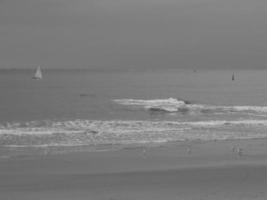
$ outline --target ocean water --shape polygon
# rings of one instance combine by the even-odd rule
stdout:
[[[43,69],[43,80],[31,80],[33,70],[1,70],[0,77],[0,145],[1,155],[28,150],[61,148],[68,149],[76,147],[97,150],[103,147],[107,150],[116,146],[155,144],[161,144],[178,141],[243,139],[256,138],[267,138],[267,70],[241,70],[235,71],[235,81],[231,80],[233,71],[227,70],[202,70],[152,69],[142,70],[138,69],[94,70],[61,70]]]

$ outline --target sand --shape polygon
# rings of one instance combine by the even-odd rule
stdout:
[[[27,156],[4,158],[0,159],[0,199],[7,200],[64,200],[86,200],[90,199],[101,200],[136,200],[140,199],[153,200],[162,199],[166,200],[181,199],[203,200],[238,199],[267,199],[267,140],[240,140],[238,141],[186,142],[168,144],[163,146],[128,148],[116,151],[87,152],[89,151],[70,152],[62,154],[50,154],[42,156]],[[232,152],[234,147],[243,149],[242,155],[238,155],[237,151]]]

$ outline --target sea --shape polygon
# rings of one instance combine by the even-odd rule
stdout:
[[[32,80],[33,70],[0,69],[0,156],[5,157],[15,155],[42,154],[69,152],[80,150],[97,151],[106,151],[128,147],[152,145],[161,145],[178,142],[254,139],[262,139],[267,138],[267,70],[217,70],[203,69],[199,70],[187,69],[138,69],[134,68],[90,69],[42,69],[44,79],[38,80]],[[236,80],[231,80],[233,72]]]

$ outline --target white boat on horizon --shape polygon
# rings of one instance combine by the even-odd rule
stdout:
[[[41,68],[42,67],[38,66],[33,77],[32,78],[32,79],[39,80],[43,78]]]

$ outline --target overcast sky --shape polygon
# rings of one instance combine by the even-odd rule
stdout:
[[[0,67],[14,67],[18,68],[29,67],[40,64],[49,67],[87,67],[132,66],[143,67],[148,66],[163,67],[192,68],[207,67],[222,68],[226,67],[231,68],[267,68],[267,0],[261,0],[122,0],[0,0]]]

